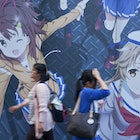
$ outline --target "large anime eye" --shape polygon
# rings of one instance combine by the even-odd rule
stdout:
[[[8,46],[7,45],[5,41],[6,40],[0,40],[0,44],[4,47]]]
[[[136,76],[136,72],[139,70],[136,69],[132,69],[127,72],[129,72],[131,77],[135,77]]]

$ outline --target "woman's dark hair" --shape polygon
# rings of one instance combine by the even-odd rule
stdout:
[[[46,81],[49,80],[50,77],[48,73],[47,75],[47,69],[45,64],[39,63],[35,63],[33,66],[33,70],[34,68],[37,72],[38,73],[41,75],[40,80],[41,83]]]
[[[92,70],[88,69],[90,70],[84,70],[81,77],[77,80],[76,87],[76,101],[78,97],[80,92],[84,86],[85,86],[86,82],[93,82],[94,80],[95,84],[95,88],[96,87],[97,79],[93,76],[92,71]]]

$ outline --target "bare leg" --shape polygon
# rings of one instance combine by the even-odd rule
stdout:
[[[123,30],[128,22],[130,18],[125,19],[127,18],[117,18],[116,21],[113,32],[112,36],[114,44],[115,43],[117,43],[121,41],[121,34]]]
[[[104,25],[106,29],[111,31],[112,30],[113,30],[115,23],[116,19],[117,18],[109,13],[105,12],[106,20],[105,18]]]

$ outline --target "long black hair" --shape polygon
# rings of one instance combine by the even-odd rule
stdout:
[[[38,73],[41,75],[40,78],[40,82],[42,83],[48,80],[49,80],[50,77],[48,73],[47,74],[47,69],[45,64],[39,63],[35,63],[33,66],[33,70],[34,68],[37,72]]]
[[[80,92],[86,84],[86,82],[93,82],[94,80],[95,86],[96,88],[97,80],[94,76],[93,77],[92,70],[88,69],[86,70],[84,70],[80,78],[77,80],[76,85],[76,95],[75,99],[77,100],[78,97]]]

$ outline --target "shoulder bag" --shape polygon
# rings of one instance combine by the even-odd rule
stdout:
[[[77,101],[73,111],[69,111],[69,117],[67,127],[67,131],[70,135],[77,136],[83,138],[91,138],[95,137],[97,129],[98,129],[99,123],[99,117],[100,117],[99,113],[97,113],[93,112],[93,106],[94,102],[91,104],[89,113],[81,113],[77,111],[79,107],[80,101],[80,95]]]

